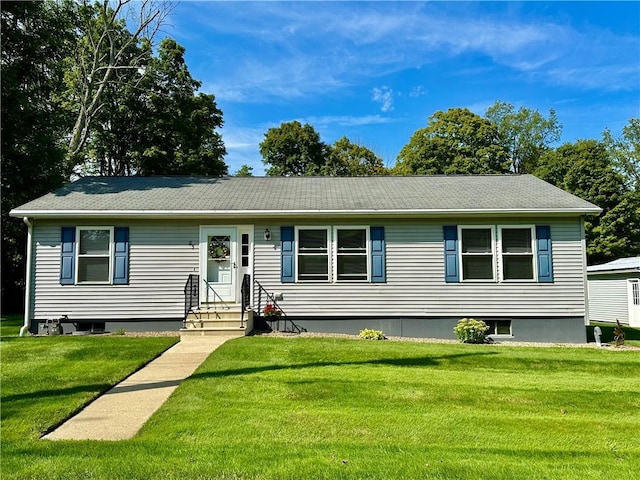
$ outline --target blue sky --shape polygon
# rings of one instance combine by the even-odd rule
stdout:
[[[463,106],[481,115],[497,100],[538,110],[545,115],[554,108],[563,127],[561,143],[583,138],[599,138],[606,127],[617,136],[631,117],[640,117],[640,2],[252,2],[184,1],[177,3],[164,32],[186,47],[186,60],[193,77],[202,82],[202,92],[213,93],[223,113],[225,125],[221,132],[228,152],[225,159],[232,174],[244,163],[253,166],[256,176],[265,173],[258,147],[268,129],[293,120],[313,125],[325,143],[332,143],[344,136],[373,150],[390,167],[415,130],[426,126],[428,117],[437,111]]]

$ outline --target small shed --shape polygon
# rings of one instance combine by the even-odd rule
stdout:
[[[630,257],[615,260],[601,265],[595,265],[587,267],[589,321],[612,322],[619,321],[633,327],[640,327],[640,257]]]

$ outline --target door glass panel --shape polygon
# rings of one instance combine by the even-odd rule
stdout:
[[[219,235],[215,236],[209,236],[207,242],[208,249],[207,256],[207,281],[214,283],[222,283],[229,284],[232,280],[231,276],[232,268],[230,255],[231,249],[231,238],[227,235]]]

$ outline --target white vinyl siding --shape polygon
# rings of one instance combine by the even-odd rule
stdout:
[[[371,221],[363,217],[349,222],[328,221],[332,227],[373,224],[385,227],[386,283],[352,282],[317,282],[281,283],[280,225],[305,226],[304,219],[256,222],[253,231],[254,250],[249,253],[249,263],[253,266],[252,279],[258,280],[269,293],[282,292],[283,300],[279,302],[289,316],[417,316],[422,317],[507,316],[575,317],[585,315],[582,240],[579,219],[554,219],[534,218],[530,223],[550,225],[552,234],[554,283],[522,282],[477,282],[444,283],[443,225],[451,225],[451,220],[408,219],[400,220],[378,219]],[[33,230],[33,318],[44,319],[67,314],[72,319],[181,318],[184,310],[184,286],[189,274],[199,274],[199,229],[201,224],[234,225],[230,222],[197,221],[105,220],[103,224],[129,226],[129,285],[60,285],[60,244],[61,226],[68,226],[70,222],[36,221]],[[520,225],[522,219],[487,218],[483,225]],[[478,219],[463,218],[456,222],[463,225],[479,224]],[[270,240],[263,239],[266,227],[272,232]],[[330,254],[330,272],[336,271]],[[318,224],[309,222],[312,228]]]
[[[36,221],[33,228],[34,302],[33,317],[38,320],[67,314],[71,320],[97,318],[103,319],[168,318],[181,318],[184,310],[184,287],[189,274],[198,272],[198,246],[199,224],[191,222],[118,221],[110,220],[109,225],[125,225],[129,227],[129,285],[94,284],[60,285],[60,233],[62,225],[69,225],[69,222],[59,223]]]
[[[638,274],[588,274],[589,321],[615,322],[617,318],[621,323],[629,323],[629,316],[628,279],[635,278]]]
[[[386,284],[356,283],[280,283],[280,225],[304,226],[303,220],[256,224],[255,231],[260,232],[269,227],[273,238],[266,243],[260,234],[255,236],[255,277],[269,292],[282,292],[283,300],[278,302],[289,315],[338,316],[433,316],[462,317],[471,315],[484,316],[512,316],[573,317],[585,315],[585,289],[580,222],[578,218],[566,219],[531,218],[531,224],[550,225],[552,234],[554,283],[522,282],[475,282],[445,283],[444,274],[443,225],[450,225],[452,220],[376,220],[369,223],[385,227],[386,260]],[[455,222],[466,225],[522,225],[522,219],[503,219],[487,218],[485,222],[467,218]]]

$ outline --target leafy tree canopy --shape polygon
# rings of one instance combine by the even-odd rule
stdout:
[[[249,166],[250,165],[243,164],[240,168],[234,175],[234,176],[241,177],[252,177],[253,175],[253,167]]]
[[[13,311],[22,308],[25,246],[25,226],[20,220],[9,218],[8,214],[11,209],[62,185],[65,179],[62,166],[66,150],[63,136],[68,130],[70,122],[60,104],[58,94],[64,87],[64,70],[63,60],[72,50],[75,40],[73,33],[76,5],[70,2],[2,2],[1,15],[2,52],[1,63],[2,76],[1,89],[2,119],[1,151],[2,231],[2,302],[4,311]]]
[[[516,111],[513,105],[505,102],[498,101],[486,110],[485,117],[497,126],[500,141],[509,152],[510,170],[515,173],[530,173],[534,171],[541,154],[548,150],[551,143],[556,142],[560,139],[562,128],[558,121],[555,111],[551,109],[547,118],[543,117],[538,111],[523,107]]]
[[[630,118],[627,126],[623,128],[621,137],[615,138],[607,128],[603,135],[603,140],[608,150],[614,161],[616,168],[624,175],[628,185],[637,191],[640,191],[640,118]]]
[[[438,112],[429,117],[428,126],[415,132],[408,143],[401,150],[393,173],[403,175],[457,174],[481,174],[504,173],[509,172],[509,153],[501,142],[498,129],[494,123],[462,108],[456,108]]]
[[[269,166],[266,172],[268,176],[286,176],[319,175],[325,162],[327,149],[326,145],[320,140],[320,136],[314,128],[308,124],[302,125],[299,121],[283,122],[279,127],[271,128],[265,133],[264,138],[259,147],[264,163]]]
[[[625,184],[624,177],[616,170],[604,144],[595,140],[581,140],[574,143],[568,143],[544,154],[535,173],[536,176],[601,207],[603,211],[599,217],[588,217],[585,222],[589,263],[602,263],[616,258],[640,254],[640,206],[637,193],[629,190]]]
[[[377,156],[369,149],[361,145],[352,142],[345,136],[335,142],[329,149],[329,154],[325,164],[321,168],[322,175],[335,176],[365,176],[384,175],[388,173],[381,158]]]

